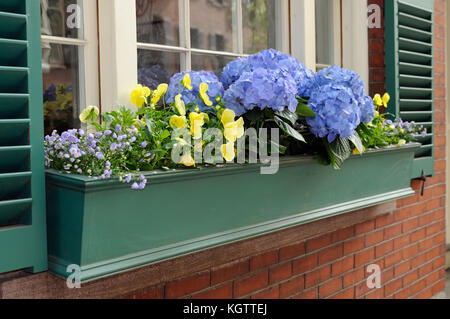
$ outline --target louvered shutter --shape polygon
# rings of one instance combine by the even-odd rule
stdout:
[[[47,270],[45,207],[45,189],[43,139],[42,72],[41,67],[40,18],[40,0],[0,0],[0,273],[21,269],[26,269],[36,272]]]
[[[434,169],[434,151],[433,147],[434,139],[434,105],[433,78],[434,74],[433,53],[434,27],[433,18],[434,2],[430,0],[385,0],[385,7],[386,70],[386,80],[387,90],[392,98],[388,111],[405,121],[413,121],[427,128],[428,134],[424,137],[418,137],[416,141],[423,144],[416,154],[411,178],[417,178],[424,174],[428,176],[433,175]]]

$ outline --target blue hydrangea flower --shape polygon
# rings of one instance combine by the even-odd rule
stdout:
[[[221,78],[221,80],[226,90],[234,83],[239,80],[242,75],[246,72],[252,72],[260,68],[273,71],[281,70],[287,72],[294,80],[297,86],[296,95],[303,97],[310,81],[314,77],[314,73],[293,57],[273,49],[269,49],[250,56],[246,58],[240,58],[228,64],[224,69]]]
[[[309,83],[305,91],[306,96],[311,96],[314,90],[316,90],[321,87],[329,84],[340,85],[349,88],[353,94],[361,111],[361,122],[370,123],[375,116],[375,107],[372,99],[365,92],[364,82],[362,81],[357,73],[351,70],[343,69],[338,66],[331,66],[316,73],[314,77]]]
[[[334,141],[338,135],[343,138],[349,137],[354,134],[356,128],[361,122],[361,110],[359,104],[350,88],[341,84],[330,83],[325,85],[320,86],[311,91],[311,95],[309,100],[308,105],[316,114],[316,118],[306,118],[307,122],[310,127],[312,133],[321,138],[326,137],[330,143]]]
[[[256,107],[261,109],[270,108],[276,111],[283,111],[287,106],[290,111],[294,112],[298,104],[296,99],[297,85],[295,81],[289,73],[282,69],[274,70],[270,70],[262,68],[258,68],[253,71],[243,73],[239,79],[231,85],[225,93],[223,100],[227,107],[235,111],[236,115],[239,116]]]
[[[215,107],[216,103],[216,96],[223,96],[224,92],[223,86],[222,84],[214,73],[210,71],[186,71],[174,75],[171,79],[166,96],[166,100],[169,104],[174,102],[175,96],[182,93],[182,99],[186,105],[197,102],[196,106],[199,106],[200,110],[204,111],[211,108],[206,106],[202,100],[198,98],[200,85],[202,82],[208,84],[208,89],[207,94]],[[186,73],[189,73],[193,90],[191,91],[181,85],[180,88],[180,82]]]

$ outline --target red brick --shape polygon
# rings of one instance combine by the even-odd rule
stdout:
[[[431,238],[427,239],[426,240],[419,243],[419,249],[420,251],[424,251],[429,249],[433,247],[433,239]]]
[[[371,220],[358,224],[355,225],[355,234],[358,235],[366,233],[374,229],[375,227],[375,220]]]
[[[365,272],[364,268],[359,268],[343,276],[343,283],[344,287],[349,287],[347,286],[353,285],[359,282],[365,278]]]
[[[418,276],[418,272],[417,270],[410,273],[404,277],[403,278],[403,286],[406,287],[419,278]]]
[[[374,288],[373,290],[369,288],[366,281],[363,281],[355,286],[355,298],[358,298],[372,291],[376,291],[375,290]]]
[[[385,228],[384,231],[384,240],[389,240],[402,234],[402,225],[400,224],[398,224],[393,226]]]
[[[329,234],[328,234],[306,241],[306,251],[309,252],[315,251],[325,247],[331,244],[331,235]]]
[[[162,299],[164,296],[164,288],[163,286],[159,286],[157,287],[153,287],[145,289],[142,291],[133,295],[133,299]]]
[[[419,229],[413,232],[410,237],[411,241],[411,243],[413,243],[423,239],[426,235],[426,232],[424,228],[420,229]]]
[[[293,274],[297,274],[304,273],[313,269],[317,266],[317,262],[318,258],[317,254],[312,254],[314,255],[309,255],[293,261],[292,270],[293,270]]]
[[[210,275],[209,271],[207,272],[200,273],[193,276],[181,279],[176,281],[170,282],[166,285],[165,292],[165,297],[168,299],[172,299],[181,297],[194,292],[202,290],[210,286]]]
[[[279,260],[282,261],[290,259],[297,257],[299,257],[305,254],[305,243],[303,242],[298,244],[297,244],[286,247],[281,248],[279,252]]]
[[[355,255],[355,267],[359,267],[360,266],[368,263],[373,260],[374,260],[375,256],[375,248],[370,248],[356,254]]]
[[[371,292],[366,295],[365,298],[366,299],[383,299],[384,295],[384,292],[382,288],[378,288],[380,289],[375,289]]]
[[[289,263],[278,265],[274,267],[269,270],[269,281],[270,283],[274,283],[279,282],[288,278],[292,276],[292,265],[289,261]]]
[[[228,283],[219,287],[216,287],[210,290],[197,294],[192,297],[194,299],[231,299],[232,297],[232,291],[233,287],[232,283]]]
[[[244,261],[240,261],[217,268],[213,269],[211,273],[211,284],[213,285],[230,280],[245,274],[249,272],[249,259]]]
[[[415,218],[414,218],[407,220],[402,223],[402,232],[406,234],[415,229],[418,228],[419,224],[419,218],[417,217]]]
[[[417,216],[421,214],[425,211],[425,203],[420,203],[411,207],[411,211],[410,215],[413,216]]]
[[[432,262],[433,264],[433,270],[437,269],[444,266],[445,264],[445,257],[443,256],[439,258],[438,258]]]
[[[432,272],[433,268],[433,267],[432,263],[429,263],[419,268],[419,277],[423,277]]]
[[[415,283],[409,288],[409,292],[410,296],[412,296],[420,292],[421,291],[426,288],[426,283],[425,279],[424,279]]]
[[[395,293],[401,289],[402,289],[403,285],[403,283],[402,278],[399,278],[384,285],[384,296],[387,297]]]
[[[441,229],[441,223],[436,223],[431,225],[427,227],[426,228],[426,236],[429,236],[438,233]]]
[[[280,298],[286,298],[294,295],[304,290],[305,286],[305,279],[303,275],[292,279],[279,285],[279,294]]]
[[[268,289],[255,294],[250,297],[253,299],[278,299],[279,297],[279,288],[280,287],[276,286]]]
[[[250,269],[251,271],[263,268],[277,263],[278,261],[278,252],[279,251],[276,250],[255,256],[250,259]]]
[[[394,249],[396,250],[402,248],[406,246],[410,243],[410,235],[408,234],[406,235],[404,235],[398,238],[394,239]]]
[[[332,299],[354,299],[354,287],[351,287],[336,294],[329,298]]]
[[[241,297],[255,291],[262,289],[268,285],[268,270],[264,270],[257,273],[251,275],[245,278],[239,280],[234,283],[234,297],[237,298]]]
[[[416,245],[413,245],[406,247],[402,249],[402,258],[405,260],[409,259],[413,257],[417,256],[417,255],[419,251],[418,244],[414,244]]]
[[[391,241],[386,242],[379,245],[375,247],[375,254],[376,258],[380,258],[380,257],[384,256],[393,251],[394,247],[394,241],[391,240]]]
[[[353,269],[354,263],[354,258],[353,256],[349,256],[332,264],[332,277],[340,275],[344,273]]]
[[[432,290],[432,288],[428,288],[421,292],[413,298],[416,299],[429,299],[433,297]]]
[[[396,277],[398,277],[410,271],[411,267],[411,263],[410,261],[406,261],[399,264],[395,265],[394,269],[394,273]]]
[[[373,246],[383,240],[383,230],[379,230],[365,235],[365,246],[368,247]]]
[[[333,247],[327,248],[324,250],[319,252],[318,255],[318,259],[319,265],[320,265],[336,260],[341,257],[342,257],[343,251],[343,246],[344,245],[340,244]]]
[[[435,284],[432,288],[432,295],[434,296],[445,289],[445,284],[446,280],[444,279],[439,282],[440,283]]]
[[[332,242],[337,243],[335,242],[339,242],[345,240],[354,236],[354,227],[352,226],[350,227],[345,228],[335,231],[332,235]]]
[[[344,255],[348,255],[360,250],[362,250],[364,247],[364,237],[360,237],[355,239],[354,239],[344,242]]]
[[[376,227],[377,228],[379,228],[384,227],[393,223],[394,221],[394,215],[391,213],[383,215],[377,217],[375,221]]]
[[[400,291],[394,295],[394,298],[397,299],[405,299],[409,297],[409,293],[408,289],[404,289]]]
[[[335,278],[319,286],[319,298],[324,298],[338,291],[342,288],[342,278]]]
[[[318,285],[320,283],[325,281],[330,278],[331,274],[331,266],[325,266],[325,267],[318,269],[306,274],[305,277],[305,287],[308,288]]]
[[[317,288],[315,288],[303,292],[293,297],[293,299],[317,299],[318,297]]]
[[[384,260],[384,266],[387,268],[395,264],[396,264],[402,260],[402,255],[403,257],[402,251],[398,251],[385,257]]]
[[[439,272],[435,271],[437,272],[435,272],[431,274],[426,277],[425,276],[426,286],[428,287],[433,285],[433,284],[441,279],[440,276]]]

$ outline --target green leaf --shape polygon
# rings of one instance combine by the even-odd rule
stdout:
[[[350,142],[354,143],[353,144],[359,152],[361,154],[363,154],[364,150],[364,147],[359,135],[357,134],[359,133],[354,133],[353,135],[348,138]]]
[[[288,121],[293,125],[296,123],[299,118],[299,116],[295,113],[291,112],[287,109],[283,111],[277,111],[276,110],[275,115]]]
[[[297,107],[296,112],[299,116],[310,117],[314,118],[316,116],[314,112],[310,107],[303,103],[299,103]]]
[[[160,135],[161,139],[164,139],[170,136],[171,136],[171,134],[168,130],[164,130],[161,135],[161,137]]]
[[[330,144],[325,138],[324,142],[328,152],[330,159],[332,165],[334,169],[339,170],[341,169],[343,163],[351,156],[352,152],[349,139],[344,139],[339,137]]]
[[[274,119],[277,124],[285,133],[294,138],[302,142],[306,143],[306,142],[302,134],[301,134],[291,126],[287,123],[281,118],[277,116],[275,116]]]

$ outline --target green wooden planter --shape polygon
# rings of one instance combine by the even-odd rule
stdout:
[[[58,276],[67,277],[66,266],[73,264],[81,266],[81,281],[88,281],[156,262],[236,241],[272,232],[411,195],[410,176],[414,154],[420,144],[410,144],[400,148],[396,147],[368,152],[362,156],[351,156],[340,172],[319,164],[311,157],[282,158],[279,173],[272,175],[260,175],[260,165],[250,165],[163,172],[150,172],[146,175],[149,182],[144,191],[134,191],[117,180],[102,180],[79,176],[61,174],[55,171],[47,171],[47,204],[49,264],[50,270]]]

